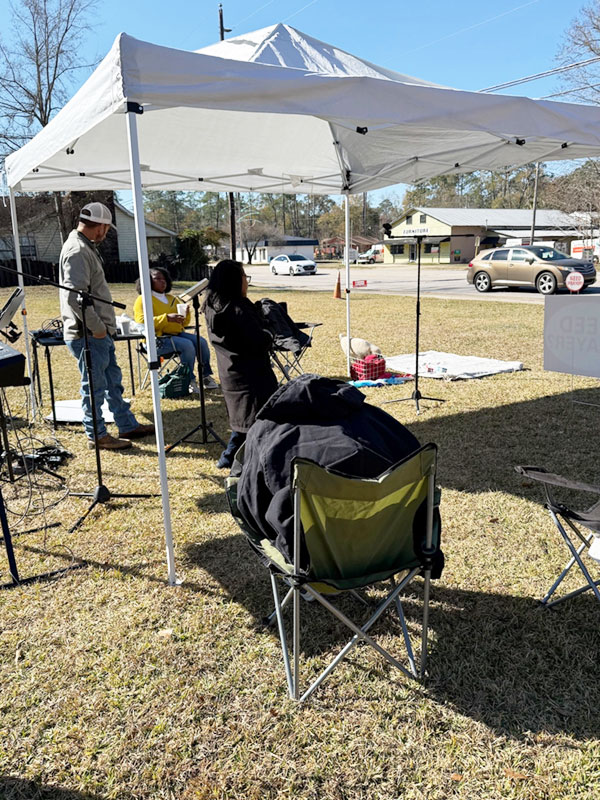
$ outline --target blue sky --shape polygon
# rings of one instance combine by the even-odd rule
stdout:
[[[568,42],[567,30],[584,3],[580,0],[498,0],[492,3],[475,0],[420,0],[410,3],[387,0],[371,3],[359,0],[223,0],[225,26],[234,29],[228,36],[238,35],[279,22],[284,22],[312,36],[335,45],[356,55],[400,72],[461,89],[476,90],[547,70],[557,65],[556,57],[562,45]],[[141,39],[172,47],[194,50],[218,41],[218,3],[187,0],[101,0],[99,17],[88,39],[88,51],[84,55],[91,59],[103,56],[121,30]],[[560,90],[559,78],[553,77],[522,85],[503,92],[538,97]],[[0,0],[0,29],[8,33],[10,17],[8,0]]]
[[[563,0],[496,0],[492,3],[475,0],[423,0],[409,3],[387,0],[372,3],[356,0],[223,0],[225,24],[237,35],[279,22],[285,22],[308,34],[372,61],[404,73],[463,89],[475,90],[548,69],[556,65],[556,53],[566,40],[566,31],[583,3]],[[90,40],[90,50],[103,56],[119,32],[124,31],[138,38],[173,47],[197,49],[218,40],[218,3],[184,0],[101,0],[101,18]],[[554,78],[522,86],[512,92],[537,96],[554,91],[558,80]]]

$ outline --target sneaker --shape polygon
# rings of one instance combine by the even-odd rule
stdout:
[[[191,393],[195,393],[199,394],[200,392],[200,388],[196,380],[195,379],[190,382],[189,391]]]
[[[115,450],[120,450],[130,448],[133,444],[126,439],[114,437],[108,433],[97,439],[97,444],[100,449]],[[95,445],[93,439],[88,439],[88,449],[95,449]]]
[[[219,389],[219,384],[213,379],[212,375],[208,375],[203,378],[203,385],[205,389],[210,390]]]
[[[142,438],[148,436],[154,435],[155,431],[155,428],[153,424],[139,424],[137,427],[130,431],[126,432],[120,432],[119,435],[120,439],[135,439]]]

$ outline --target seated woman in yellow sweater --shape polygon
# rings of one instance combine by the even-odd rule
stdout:
[[[191,388],[195,391],[199,391],[194,370],[196,358],[196,335],[185,331],[185,325],[189,324],[191,315],[189,306],[185,317],[177,314],[177,306],[181,301],[175,295],[171,294],[172,280],[168,270],[159,267],[150,269],[154,326],[157,337],[157,351],[159,355],[175,348],[179,354],[182,363],[189,367],[192,377]],[[210,363],[210,352],[206,340],[200,336],[200,344],[203,367],[203,383],[205,389],[216,389],[218,385],[213,378]],[[134,304],[134,317],[136,322],[143,324],[144,318],[142,298],[140,294]]]

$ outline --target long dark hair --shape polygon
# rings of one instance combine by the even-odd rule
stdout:
[[[157,272],[163,275],[166,283],[165,294],[167,294],[171,291],[172,287],[172,278],[168,270],[162,267],[155,266],[151,266],[149,270],[151,284],[152,282],[152,273]],[[135,283],[135,287],[138,294],[141,294],[141,281],[139,277]]]
[[[231,259],[223,259],[214,268],[211,273],[208,284],[206,298],[203,308],[209,306],[216,310],[222,309],[228,303],[232,301],[238,301],[243,298],[242,289],[242,283],[244,272],[243,266],[241,263]]]

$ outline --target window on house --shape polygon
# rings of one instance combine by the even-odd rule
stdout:
[[[12,237],[0,237],[0,260],[10,260],[14,257]]]
[[[420,222],[421,224],[426,223],[427,219],[427,218],[426,214],[421,214],[420,217]]]
[[[20,245],[22,258],[35,259],[37,258],[35,239],[33,234],[20,235]],[[11,260],[15,259],[14,242],[13,237],[9,235],[4,237],[0,237],[0,260]]]
[[[424,250],[425,254],[430,254],[432,251],[432,244],[428,243],[427,242],[424,246]]]
[[[392,255],[403,255],[404,253],[404,244],[393,244],[395,245],[391,245],[391,251]]]
[[[413,218],[412,215],[410,215],[406,217],[406,225],[411,225],[412,223]]]

